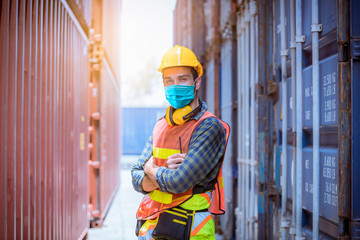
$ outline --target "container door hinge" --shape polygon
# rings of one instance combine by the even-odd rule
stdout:
[[[285,50],[281,50],[280,52],[280,56],[288,56],[289,54],[288,55],[288,51],[286,48]]]
[[[289,228],[289,221],[283,220],[285,221],[281,221],[281,228]]]
[[[311,32],[321,32],[322,30],[322,24],[312,24],[311,27]]]
[[[295,38],[296,43],[301,43],[305,42],[305,35],[296,35]]]

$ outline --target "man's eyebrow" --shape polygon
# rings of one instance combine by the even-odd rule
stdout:
[[[179,78],[186,77],[190,77],[192,75],[188,74],[186,74],[177,76]]]
[[[182,74],[184,75],[179,75],[175,77],[177,78],[190,77],[192,76],[189,74]],[[167,76],[169,77],[164,77],[164,79],[172,79],[174,78]]]

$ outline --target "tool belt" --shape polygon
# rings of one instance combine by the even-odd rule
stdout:
[[[152,233],[152,237],[155,239],[168,240],[185,240],[190,239],[191,229],[192,229],[194,217],[196,212],[203,212],[208,211],[207,209],[201,210],[188,210],[178,206],[173,208],[165,210],[159,215],[157,224]],[[147,220],[138,220],[136,228],[136,234],[138,237],[138,233],[141,227],[145,222]]]

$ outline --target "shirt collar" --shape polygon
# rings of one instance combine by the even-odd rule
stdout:
[[[201,104],[201,111],[196,114],[192,117],[189,119],[193,119],[197,121],[200,119],[207,109],[207,106],[205,102],[200,100],[199,98],[199,104]]]

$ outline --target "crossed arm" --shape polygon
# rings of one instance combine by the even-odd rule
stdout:
[[[167,166],[163,167],[159,167],[153,164],[152,157],[153,147],[152,136],[148,140],[143,151],[138,160],[134,165],[131,172],[132,176],[132,182],[135,190],[144,194],[146,194],[158,188],[164,192],[179,193],[184,192],[197,184],[207,183],[211,181],[216,177],[221,165],[221,161],[225,146],[225,130],[217,120],[213,118],[206,118],[197,128],[192,135],[186,155],[175,154],[169,157],[167,162]]]
[[[145,175],[142,182],[142,187],[143,191],[148,192],[150,192],[154,190],[159,188],[159,186],[157,182],[156,181],[156,173],[159,167],[153,163],[153,159],[151,156],[150,159],[145,163],[144,167],[144,171]],[[167,168],[170,169],[174,169],[178,168],[183,161],[184,161],[186,154],[176,153],[176,154],[169,156],[167,162]]]

